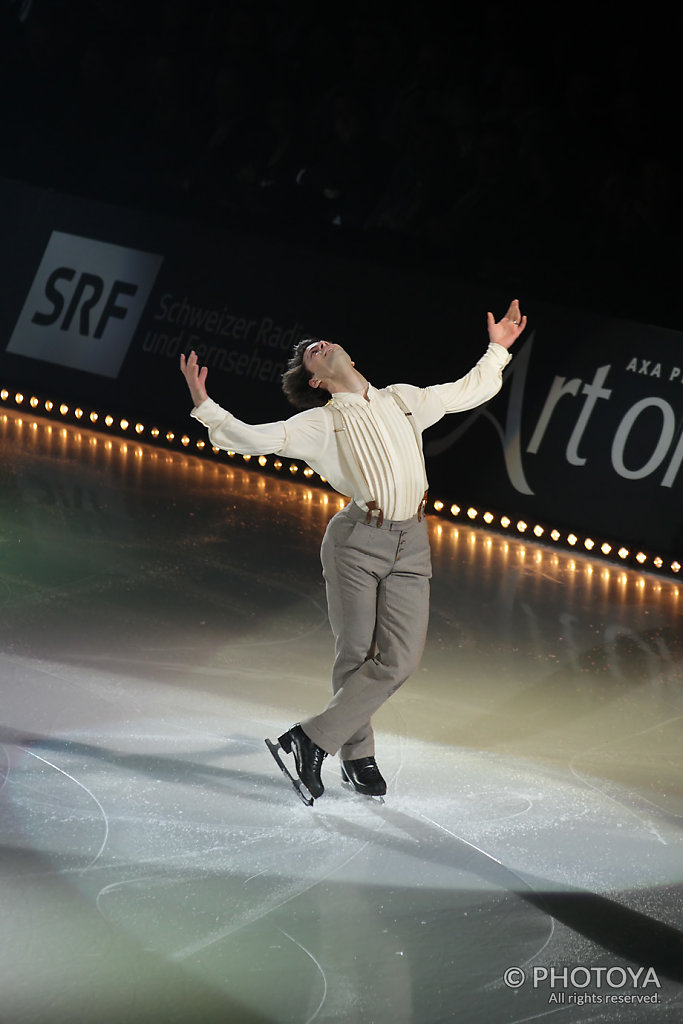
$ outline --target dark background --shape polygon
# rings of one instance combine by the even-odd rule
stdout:
[[[244,3],[184,0],[0,0],[1,176],[139,210],[161,213],[380,263],[439,271],[455,280],[518,295],[527,305],[535,299],[672,327],[682,326],[676,292],[680,227],[681,166],[677,152],[681,8],[630,7],[615,3],[558,5],[480,3],[443,6],[426,3]]]

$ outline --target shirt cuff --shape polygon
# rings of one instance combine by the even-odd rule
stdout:
[[[490,341],[487,350],[487,354],[491,354],[499,365],[502,370],[512,358],[510,351],[503,346]]]
[[[190,415],[208,428],[219,426],[230,414],[224,409],[211,399],[207,397],[199,406],[192,409]]]

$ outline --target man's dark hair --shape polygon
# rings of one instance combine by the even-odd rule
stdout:
[[[282,377],[282,390],[289,402],[299,409],[313,408],[325,405],[332,395],[324,388],[320,387],[314,388],[310,386],[309,381],[313,375],[303,364],[303,357],[306,350],[311,344],[317,343],[320,339],[314,338],[304,338],[297,342],[293,349],[285,372]]]

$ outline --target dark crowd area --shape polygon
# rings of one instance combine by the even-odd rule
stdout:
[[[681,225],[678,94],[682,8],[672,5],[666,14],[616,3],[560,5],[386,3],[224,2],[213,0],[2,0],[0,59],[2,145],[0,175],[88,197],[348,254],[355,258],[415,265],[525,296],[681,328],[676,299]]]

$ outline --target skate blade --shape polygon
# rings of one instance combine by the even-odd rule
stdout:
[[[280,756],[279,752],[281,748],[279,743],[266,738],[265,743],[278,766],[282,772],[289,780],[300,798],[305,805],[311,807],[314,805],[314,799],[308,794],[299,778],[292,775]]]

